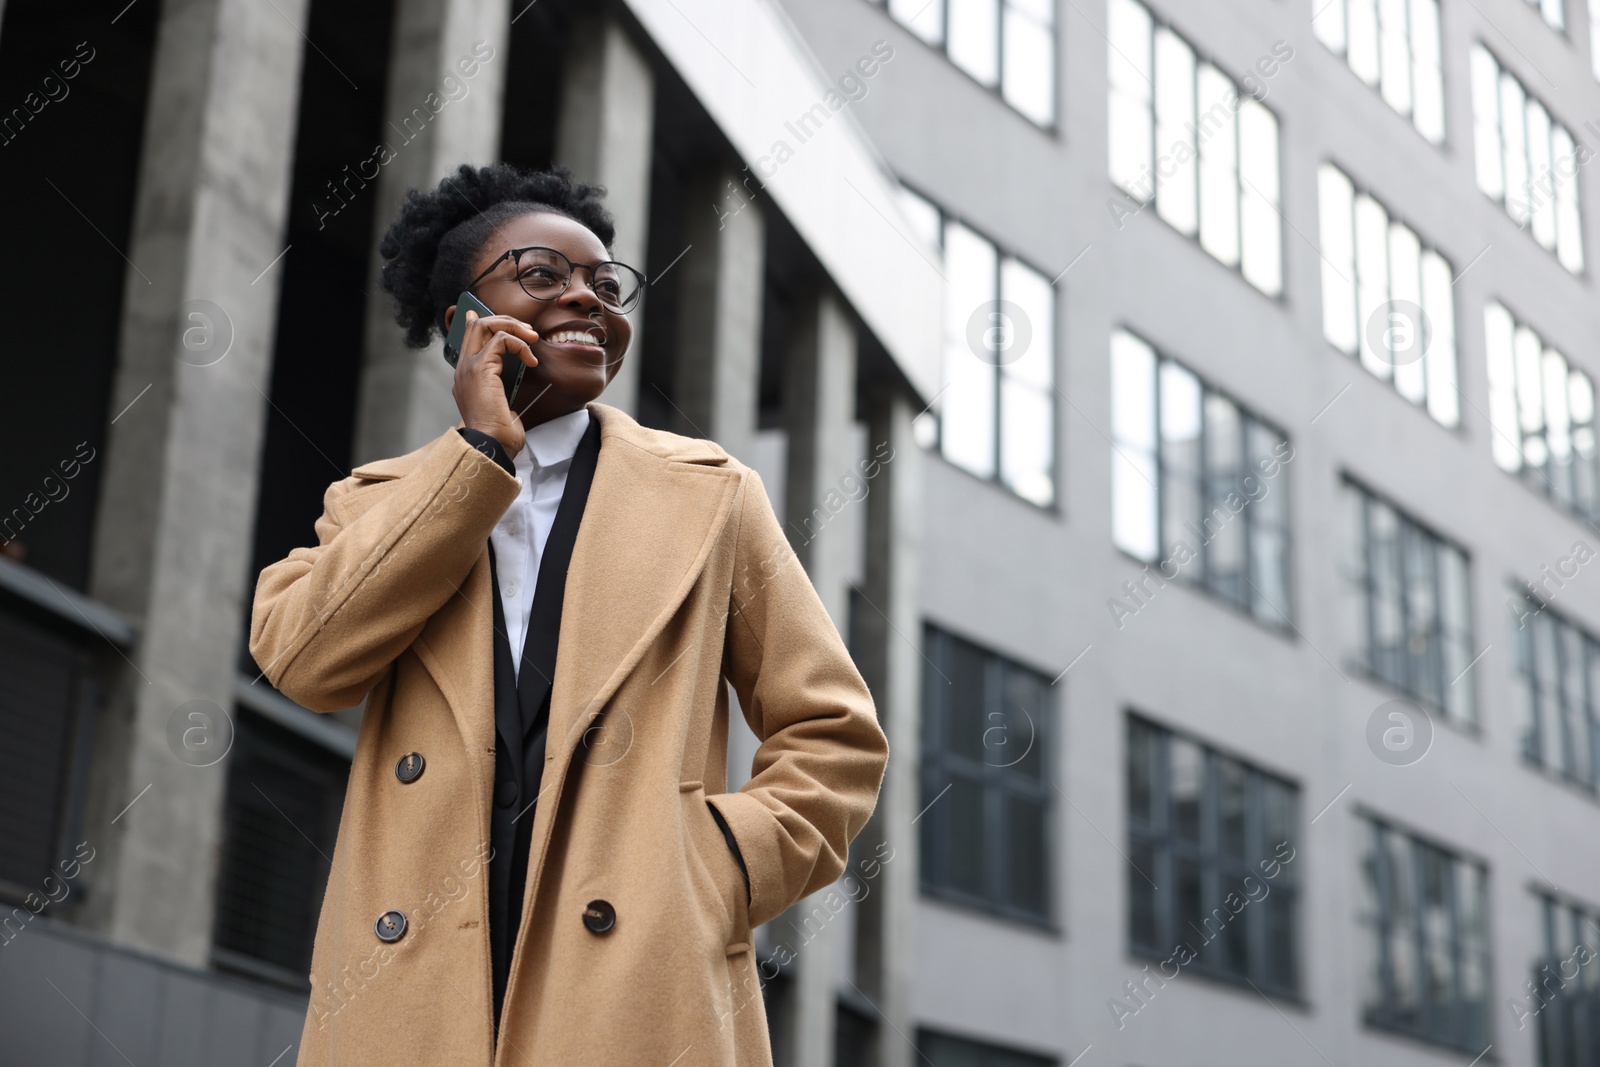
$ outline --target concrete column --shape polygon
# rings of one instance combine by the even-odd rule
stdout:
[[[855,413],[856,327],[850,312],[826,283],[798,303],[785,364],[784,415],[787,443],[784,514],[786,533],[841,633],[848,619],[848,544],[844,525],[829,521],[841,505],[840,480],[856,468],[851,429]],[[835,1056],[837,985],[850,945],[841,943],[851,926],[823,904],[832,887],[803,898],[772,924],[774,937],[795,949],[789,1041],[780,1062],[797,1067],[832,1067]]]
[[[431,189],[461,164],[484,165],[497,161],[509,46],[510,0],[398,0],[386,100],[387,136],[394,158],[381,168],[377,181],[375,241],[369,273],[364,362],[354,444],[355,463],[406,453],[430,441],[459,419],[451,392],[452,370],[442,359],[442,339],[425,351],[406,348],[388,296],[382,290],[377,242],[397,214],[405,192],[410,188]],[[434,111],[446,75],[462,82],[458,62],[479,60],[469,94]],[[484,46],[493,51],[483,60]]]
[[[889,1022],[878,1021],[877,1067],[911,1067],[919,1059],[907,1040],[914,1032],[910,995],[915,966],[913,934],[919,870],[917,814],[922,664],[919,589],[919,531],[923,516],[921,449],[913,440],[912,421],[920,407],[902,392],[883,391],[867,397],[868,454],[885,458],[869,483],[864,595],[867,602],[857,626],[861,670],[872,691],[892,751],[876,810],[855,845],[860,857],[884,858],[870,893],[861,901],[858,916],[856,954],[860,988]]]
[[[606,186],[606,203],[617,224],[613,258],[646,271],[654,104],[654,72],[648,60],[617,21],[601,9],[585,9],[576,15],[569,32],[555,160],[572,168],[577,178]],[[639,361],[643,350],[644,307],[650,297],[647,291],[631,317],[634,334],[629,354],[606,391],[604,401],[638,415]]]
[[[279,0],[275,7],[246,0],[195,0],[164,6],[157,36],[128,268],[90,584],[91,595],[137,620],[140,642],[112,680],[97,739],[97,765],[85,835],[98,854],[85,921],[117,942],[197,966],[208,965],[226,760],[196,767],[228,736],[223,714],[232,704],[244,618],[254,585],[249,562],[278,295],[307,0]],[[176,736],[190,729],[188,748],[174,742],[173,715],[186,705]]]
[[[765,245],[765,226],[761,206],[731,195],[727,190],[738,174],[732,167],[720,166],[703,171],[686,191],[684,236],[689,248],[677,270],[681,271],[675,389],[679,411],[674,431],[688,435],[708,437],[747,463],[757,424]]]

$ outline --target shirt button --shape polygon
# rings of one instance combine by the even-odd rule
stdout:
[[[506,596],[513,597],[517,595],[518,587],[514,584],[509,584],[506,589]]]

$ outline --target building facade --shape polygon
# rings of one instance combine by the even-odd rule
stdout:
[[[19,207],[3,265],[13,306],[0,571],[0,1063],[290,1063],[305,1011],[310,945],[362,709],[315,716],[271,691],[243,647],[255,573],[310,537],[324,486],[364,460],[414,449],[456,421],[443,362],[403,346],[376,278],[376,242],[407,188],[432,185],[461,162],[563,163],[608,187],[622,259],[650,279],[630,358],[604,398],[650,425],[713,438],[760,471],[795,547],[873,689],[894,754],[878,808],[839,882],[757,931],[775,1061],[786,1065],[1596,1064],[1600,1047],[1600,594],[1587,570],[1600,538],[1593,376],[1600,372],[1593,205],[1600,202],[1600,12],[1582,0],[1147,0],[621,1],[389,0],[108,4],[92,13],[8,0],[0,24],[0,178]],[[729,789],[747,781],[758,741],[744,730],[730,752]]]

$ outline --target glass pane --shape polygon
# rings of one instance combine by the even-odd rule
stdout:
[[[1246,98],[1239,111],[1242,252],[1241,267],[1244,278],[1269,295],[1277,295],[1282,288],[1280,222],[1277,206],[1279,202],[1277,123],[1271,112],[1253,99]]]
[[[1411,109],[1411,84],[1410,51],[1407,33],[1407,0],[1378,0],[1380,29],[1379,54],[1381,93],[1387,103],[1400,114],[1409,116]]]
[[[1497,303],[1489,303],[1485,310],[1485,340],[1488,366],[1491,442],[1494,459],[1503,470],[1514,472],[1521,468],[1520,431],[1518,425],[1514,360],[1514,323],[1506,309]]]
[[[942,233],[941,216],[938,208],[928,200],[904,186],[897,186],[898,199],[901,210],[913,233],[938,255],[942,247]]]
[[[1155,849],[1149,844],[1133,843],[1129,851],[1129,866],[1126,874],[1129,893],[1129,914],[1130,938],[1134,945],[1148,949],[1171,949],[1171,945],[1163,945],[1157,917],[1157,899],[1156,888],[1152,881],[1155,876]]]
[[[1333,345],[1347,354],[1354,355],[1357,349],[1358,318],[1355,295],[1354,206],[1354,191],[1349,179],[1331,164],[1323,164],[1318,171],[1323,317],[1324,336]]]
[[[946,0],[948,7],[948,37],[946,49],[950,59],[981,83],[991,87],[998,84],[999,36],[999,0]]]
[[[1208,63],[1199,65],[1197,77],[1197,124],[1201,162],[1199,180],[1200,211],[1199,232],[1202,246],[1218,260],[1231,266],[1239,262],[1239,194],[1236,168],[1237,152],[1235,118],[1229,102],[1237,93],[1231,81]]]
[[[1170,786],[1173,831],[1180,839],[1199,844],[1202,840],[1202,797],[1204,782],[1204,753],[1198,746],[1188,740],[1174,736],[1169,739]]]
[[[1389,361],[1394,366],[1394,383],[1398,392],[1409,401],[1420,404],[1426,399],[1423,356],[1432,339],[1429,325],[1424,321],[1416,321],[1414,313],[1403,305],[1390,305],[1390,327],[1386,334]],[[1389,229],[1390,301],[1403,301],[1420,308],[1422,304],[1421,277],[1421,246],[1416,234],[1403,224],[1391,222]]]
[[[957,777],[941,803],[946,806],[949,830],[947,845],[949,860],[945,884],[954,889],[978,896],[988,896],[985,873],[989,866],[985,859],[984,837],[983,790],[980,783]]]
[[[1265,952],[1266,980],[1270,985],[1291,991],[1297,989],[1298,964],[1295,935],[1296,925],[1295,913],[1298,894],[1280,885],[1272,888],[1269,896],[1262,900],[1260,906],[1265,909]]]
[[[1248,775],[1246,768],[1234,760],[1218,756],[1216,760],[1218,779],[1218,847],[1223,856],[1253,863],[1255,857],[1248,856],[1247,839],[1247,809]]]
[[[1128,721],[1128,745],[1127,798],[1130,823],[1150,825],[1155,819],[1155,800],[1154,787],[1155,761],[1158,750],[1156,729],[1131,717]],[[1145,867],[1147,874],[1152,870]]]
[[[1262,785],[1263,807],[1263,851],[1276,858],[1280,846],[1287,846],[1283,855],[1296,855],[1298,851],[1297,812],[1297,790],[1272,778],[1263,778]],[[1268,856],[1254,857],[1257,864]],[[1293,869],[1292,863],[1284,868],[1285,873]]]
[[[1051,28],[1018,11],[1007,8],[1004,17],[1004,69],[1002,73],[1002,95],[1008,103],[1037,124],[1049,125],[1054,117],[1054,34]]]
[[[1162,553],[1171,552],[1180,541],[1196,551],[1198,538],[1192,529],[1202,518],[1201,471],[1201,388],[1197,379],[1185,369],[1170,361],[1163,361],[1159,371],[1162,473]]]
[[[1151,21],[1147,9],[1132,0],[1111,0],[1108,33],[1108,60],[1110,73],[1109,122],[1110,175],[1113,182],[1140,201],[1146,200],[1153,194],[1151,97],[1152,89],[1151,52]]]
[[[1041,506],[1049,506],[1054,499],[1053,470],[1054,435],[1053,394],[1019,382],[1007,374],[1003,374],[1001,383],[1002,433],[1001,477],[1003,482],[1024,499]]]
[[[1355,198],[1355,209],[1359,342],[1363,367],[1382,380],[1389,380],[1394,368],[1386,350],[1373,347],[1374,336],[1387,337],[1387,330],[1376,331],[1370,328],[1375,318],[1387,325],[1387,305],[1390,289],[1387,239],[1389,224],[1387,213],[1376,200],[1363,194]]]
[[[989,705],[986,681],[989,656],[977,647],[965,641],[952,637],[948,639],[950,652],[945,669],[949,682],[947,701],[949,732],[947,741],[948,751],[968,759],[981,762],[986,757],[985,732],[990,724],[987,714],[995,709]]]
[[[1313,13],[1313,29],[1318,38],[1333,52],[1341,55],[1345,52],[1346,44],[1345,28],[1346,8],[1344,0],[1329,0]]]
[[[1388,877],[1388,930],[1387,943],[1393,986],[1391,990],[1393,1015],[1397,1021],[1409,1022],[1417,1018],[1420,1001],[1420,979],[1417,953],[1416,900],[1411,842],[1397,833],[1384,832]]]
[[[1111,344],[1113,433],[1117,443],[1113,458],[1113,532],[1116,545],[1141,559],[1154,560],[1158,554],[1155,452],[1155,357],[1147,345],[1121,330],[1113,332]]]
[[[946,458],[982,477],[992,477],[996,468],[994,411],[996,375],[992,362],[969,349],[966,326],[974,311],[992,304],[996,296],[996,252],[992,244],[961,224],[951,221],[945,226],[945,255],[947,279],[945,348],[946,380],[951,383],[941,396],[941,449]]]
[[[1006,799],[1006,828],[1009,904],[1031,914],[1043,916],[1047,911],[1046,886],[1046,846],[1044,805],[1036,800],[1012,795]]]
[[[1000,298],[1019,307],[1028,321],[1012,325],[1011,348],[1004,350],[998,357],[1004,372],[1040,389],[1051,389],[1054,382],[1054,292],[1049,279],[1014,258],[1006,257],[1000,262]],[[1025,347],[1021,334],[1025,328],[1028,335]]]
[[[1483,192],[1497,200],[1504,196],[1505,187],[1499,117],[1498,80],[1498,67],[1490,53],[1480,45],[1474,44],[1470,54],[1471,80],[1474,116],[1474,153],[1477,182]]]
[[[1428,411],[1443,426],[1453,427],[1459,423],[1459,398],[1457,390],[1456,353],[1453,301],[1453,280],[1450,265],[1437,253],[1430,250],[1423,254],[1421,261],[1423,294],[1421,302],[1429,327],[1431,340],[1425,356],[1425,371]]]
[[[1379,82],[1379,47],[1377,10],[1375,0],[1347,0],[1347,61],[1350,69],[1369,85],[1376,86]]]
[[[1235,513],[1244,503],[1240,490],[1242,434],[1238,409],[1230,400],[1218,393],[1208,392],[1205,397],[1205,499],[1202,504],[1201,526],[1209,540],[1205,548],[1205,580],[1210,587],[1237,604],[1245,602],[1244,570],[1245,524]]]
[[[1157,175],[1157,207],[1159,215],[1183,234],[1194,235],[1197,227],[1195,143],[1190,130],[1194,121],[1195,59],[1190,47],[1169,29],[1162,27],[1155,31],[1155,92]]]
[[[1210,936],[1205,926],[1206,909],[1204,905],[1202,870],[1198,863],[1189,859],[1176,858],[1173,863],[1176,886],[1176,904],[1178,911],[1174,939],[1181,943],[1187,943],[1195,953],[1203,953],[1205,945]]]
[[[1005,738],[1004,746],[994,743],[997,736],[992,731],[988,757],[990,762],[1036,782],[1043,782],[1044,739],[1050,691],[1049,682],[1031,672],[1008,664],[1004,670],[1004,712]]]
[[[1526,153],[1525,126],[1526,102],[1522,87],[1512,76],[1502,72],[1499,81],[1501,140],[1504,150],[1503,164],[1505,180],[1504,201],[1508,214],[1520,224],[1527,219],[1527,199],[1528,163]]]
[[[893,17],[927,43],[937,45],[941,43],[943,38],[942,31],[944,23],[944,0],[888,0],[889,11]]]

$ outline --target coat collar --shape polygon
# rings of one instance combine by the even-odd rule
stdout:
[[[586,406],[600,427],[601,440],[595,472],[568,569],[548,730],[547,784],[559,783],[582,735],[668,622],[698,578],[730,514],[743,468],[715,443],[644,427],[620,408],[593,401]],[[492,752],[494,745],[492,607],[488,557],[484,551],[460,588],[462,596],[435,615],[417,642],[417,652],[447,698],[471,752]],[[425,450],[357,467],[354,476],[375,480],[399,478],[420,463]],[[489,757],[485,782],[493,781],[493,757]]]

